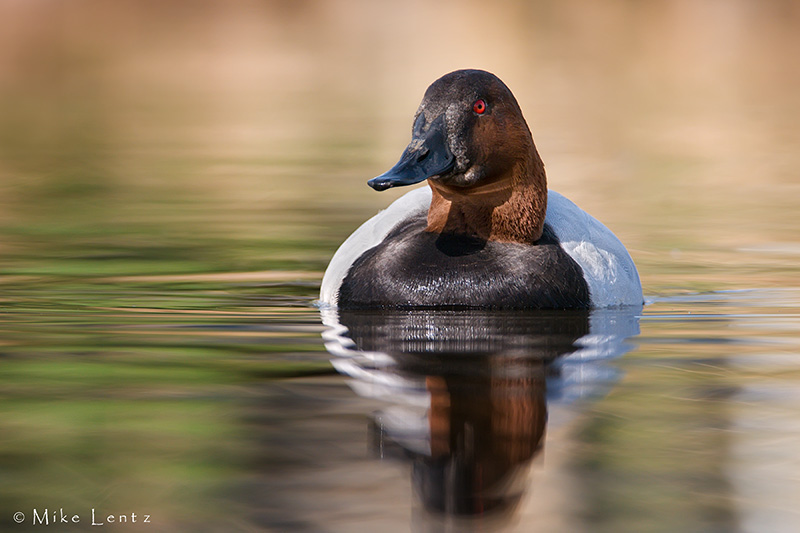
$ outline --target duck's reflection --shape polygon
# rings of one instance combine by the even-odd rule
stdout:
[[[544,434],[546,415],[543,368],[540,363],[538,369],[531,369],[527,377],[475,377],[470,379],[436,376],[426,377],[426,385],[431,397],[428,419],[430,446],[430,454],[416,454],[413,461],[412,480],[418,494],[427,509],[454,514],[475,514],[513,506],[519,499],[528,464],[540,448]]]
[[[603,372],[587,371],[585,361],[624,352],[622,340],[638,331],[637,310],[593,315],[586,311],[552,312],[401,311],[323,311],[323,320],[330,328],[325,335],[327,349],[337,356],[333,362],[339,371],[355,378],[350,384],[358,394],[388,401],[389,406],[373,414],[370,432],[375,449],[381,457],[404,457],[412,463],[412,485],[426,511],[451,515],[471,515],[514,510],[524,492],[532,459],[542,448],[547,420],[548,387],[560,397],[582,396],[608,381]]]

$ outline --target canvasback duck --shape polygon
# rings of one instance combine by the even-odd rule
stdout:
[[[428,88],[414,118],[411,141],[394,167],[367,183],[377,191],[427,181],[429,186],[411,191],[359,227],[336,251],[322,279],[320,304],[343,308],[416,308],[420,307],[569,309],[641,305],[644,299],[636,266],[624,246],[608,228],[559,193],[548,191],[544,167],[517,101],[506,85],[493,74],[480,70],[460,70],[442,76]]]

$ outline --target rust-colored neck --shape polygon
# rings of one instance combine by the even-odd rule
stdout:
[[[485,184],[465,188],[453,187],[428,179],[433,194],[429,210],[427,231],[438,233],[452,233],[473,236],[481,239],[502,242],[533,243],[542,236],[547,204],[547,188],[544,166],[534,148],[528,158],[515,164],[508,173]]]

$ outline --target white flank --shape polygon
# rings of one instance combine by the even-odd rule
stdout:
[[[421,212],[426,212],[430,206],[431,196],[431,190],[427,185],[411,191],[399,198],[388,207],[368,220],[346,239],[333,256],[323,277],[320,294],[320,303],[333,306],[337,306],[339,289],[352,263],[366,251],[380,243],[392,229],[405,219]]]
[[[548,194],[548,207],[545,221],[555,233],[563,248],[582,269],[590,291],[592,307],[599,308],[628,305],[641,305],[644,301],[638,272],[633,261],[623,244],[607,227],[560,194],[551,190]]]

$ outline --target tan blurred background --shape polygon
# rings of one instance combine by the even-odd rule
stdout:
[[[655,291],[675,286],[673,270],[695,269],[697,286],[786,285],[799,255],[800,147],[800,3],[791,1],[612,1],[378,2],[363,0],[311,1],[97,1],[1,0],[0,7],[0,205],[1,243],[22,273],[34,246],[91,234],[99,224],[135,238],[198,240],[214,237],[225,260],[201,268],[226,271],[271,268],[270,257],[256,250],[266,242],[288,238],[311,243],[291,268],[321,270],[335,247],[360,221],[405,191],[373,192],[363,182],[394,163],[408,139],[412,115],[427,85],[444,73],[464,67],[488,69],[501,77],[518,97],[547,167],[550,185],[608,224],[631,249],[647,285]]]

